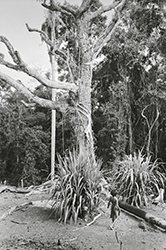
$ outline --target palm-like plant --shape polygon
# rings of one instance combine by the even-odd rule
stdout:
[[[115,182],[118,188],[120,193],[125,201],[133,205],[139,206],[142,205],[147,205],[147,198],[150,193],[154,192],[155,189],[159,190],[160,186],[165,184],[164,183],[164,173],[161,172],[161,169],[159,164],[157,160],[156,161],[152,163],[151,161],[151,157],[147,157],[143,156],[141,151],[139,151],[138,154],[134,153],[134,155],[126,155],[123,161],[119,161],[118,163],[118,167],[115,171]]]
[[[53,210],[57,219],[65,223],[69,220],[73,220],[76,224],[78,217],[84,217],[87,212],[91,215],[99,205],[100,197],[100,184],[102,176],[101,167],[101,160],[95,161],[90,154],[86,151],[82,152],[82,154],[78,154],[76,150],[72,150],[74,151],[67,153],[64,158],[58,156],[57,174],[56,179],[56,184],[52,194],[53,204]]]

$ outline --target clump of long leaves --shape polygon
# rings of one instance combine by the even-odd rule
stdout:
[[[100,185],[102,177],[101,167],[102,163],[101,160],[95,161],[91,155],[85,150],[82,154],[78,154],[76,150],[71,151],[62,158],[59,154],[58,156],[57,173],[56,179],[56,183],[52,197],[53,201],[53,210],[57,220],[65,223],[68,221],[72,221],[76,224],[79,217],[84,217],[87,213],[91,215],[95,210],[98,206],[100,201],[100,192],[101,188]]]
[[[148,196],[156,190],[159,190],[160,186],[164,186],[164,177],[165,179],[164,171],[162,170],[160,165],[156,159],[156,161],[152,163],[151,161],[151,157],[146,157],[142,155],[141,151],[140,150],[137,155],[135,152],[134,155],[126,155],[123,160],[118,162],[118,165],[116,170],[115,173],[114,179],[117,186],[119,190],[119,192],[125,201],[133,205],[138,206],[144,205],[146,206],[148,202]]]

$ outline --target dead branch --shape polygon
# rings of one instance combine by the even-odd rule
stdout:
[[[23,100],[19,101],[27,108],[34,108],[36,105],[36,103],[28,103]]]
[[[21,68],[20,67],[16,65],[11,63],[4,60],[2,60],[1,59],[0,64],[6,66],[6,67],[17,71]]]
[[[21,188],[11,187],[13,186],[2,185],[4,186],[0,186],[0,193],[7,192],[17,193],[24,194],[28,193],[30,191]]]
[[[26,222],[20,222],[12,220],[9,220],[13,223],[18,224],[29,224]]]
[[[0,187],[0,193],[7,191],[14,193],[26,194],[29,195],[33,193],[34,194],[35,192],[39,193],[50,191],[51,187],[52,189],[52,183],[50,179],[49,181],[47,181],[43,183],[42,184],[37,186],[33,186],[33,185],[27,188],[18,188],[14,186],[2,185]],[[56,185],[56,180],[54,181],[55,185]]]
[[[94,218],[91,222],[88,223],[84,226],[80,228],[75,229],[72,231],[76,231],[80,229],[84,229],[89,226],[93,224],[102,214],[101,212],[100,214],[99,214],[96,216]]]
[[[0,217],[0,221],[3,221],[4,220],[15,211],[16,211],[23,208],[23,207],[27,206],[32,205],[32,202],[27,202],[29,203],[24,203],[20,205],[17,205],[11,208],[7,211]]]
[[[94,52],[94,54],[93,59],[97,58],[97,57],[101,51],[104,46],[110,41],[111,37],[115,30],[117,28],[121,21],[119,19],[115,19],[109,27],[107,28],[105,33],[101,35],[101,38],[100,36],[98,40],[97,38],[97,41],[93,48]]]
[[[2,36],[0,36],[0,42],[4,43],[6,46],[11,57],[16,64],[17,64],[17,58],[15,54],[15,51],[13,47],[7,38],[6,38]]]
[[[99,14],[103,14],[101,13],[103,10],[103,13],[108,11],[114,9],[114,13],[110,22],[106,29],[97,40],[95,44],[93,46],[94,55],[93,58],[95,59],[101,51],[104,46],[109,42],[115,30],[121,22],[120,18],[118,15],[118,13],[122,12],[123,9],[126,3],[126,0],[122,0],[121,3],[114,3],[110,5],[105,7],[101,7],[101,11],[100,8],[95,12],[92,14],[94,15],[98,14],[99,11]]]
[[[6,46],[8,50],[8,51],[16,65],[13,65],[3,60],[0,61],[0,63],[12,69],[21,71],[34,78],[40,82],[43,85],[47,87],[59,89],[68,90],[75,92],[76,92],[78,88],[75,83],[61,82],[57,80],[55,81],[48,80],[47,78],[43,77],[35,70],[29,67],[22,59],[18,51],[14,50],[14,49],[10,42],[5,37],[1,36],[0,37],[0,42],[4,43]],[[4,77],[1,75],[4,73],[0,73],[0,77]]]
[[[50,46],[50,47],[54,47],[54,46],[51,40],[50,40],[45,32],[34,28],[30,28],[28,24],[27,23],[25,24],[29,32],[36,32],[40,34],[42,39],[46,42],[46,44]]]
[[[26,22],[26,26],[29,32],[35,32],[39,33],[46,44],[50,47],[51,53],[55,53],[59,56],[63,58],[62,59],[66,60],[67,56],[64,52],[59,49],[59,48],[61,44],[61,43],[62,42],[58,43],[59,44],[55,46],[55,43],[54,43],[50,40],[45,32],[34,28],[30,28],[28,24]]]
[[[96,216],[94,218],[91,222],[87,223],[86,227],[91,225],[103,214],[101,213]]]
[[[44,99],[39,97],[35,95],[26,87],[21,83],[17,81],[16,81],[12,78],[1,72],[0,73],[0,81],[1,81],[12,86],[25,96],[26,96],[30,103],[31,102],[35,102],[35,103],[40,105],[40,106],[52,109],[57,109],[61,110],[62,106],[63,105],[58,105],[56,102],[49,100]]]

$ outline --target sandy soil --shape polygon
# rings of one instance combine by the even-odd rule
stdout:
[[[5,250],[40,250],[59,250],[57,249],[68,250],[112,250],[166,250],[166,233],[153,228],[146,224],[146,229],[144,230],[138,226],[139,222],[138,220],[122,212],[120,217],[113,231],[109,229],[110,220],[109,217],[109,210],[105,208],[105,212],[97,220],[97,221],[90,226],[86,226],[85,222],[80,220],[77,225],[65,224],[57,223],[53,218],[49,218],[50,211],[46,208],[37,207],[30,205],[24,207],[15,211],[9,215],[4,220],[0,220],[0,249]],[[0,194],[0,217],[12,207],[27,202],[39,200],[43,200],[47,198],[42,195],[33,195],[27,196],[24,194],[16,194],[9,192],[4,192]],[[166,204],[159,206],[154,206],[146,209],[151,213],[161,218],[166,219]]]

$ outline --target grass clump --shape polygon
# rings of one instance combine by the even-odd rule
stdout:
[[[147,157],[143,156],[141,151],[137,152],[139,153],[132,155],[126,155],[123,160],[118,162],[115,172],[114,179],[115,183],[118,188],[119,192],[123,198],[123,200],[132,205],[138,206],[147,205],[148,201],[148,196],[153,193],[160,188],[164,186],[164,181],[165,177],[164,170],[162,170],[160,165],[158,161],[151,163],[151,157]]]
[[[62,158],[59,154],[58,158],[56,184],[53,193],[52,198],[54,202],[53,205],[53,211],[58,221],[61,221],[65,223],[68,221],[72,221],[76,224],[79,217],[84,218],[87,214],[91,216],[98,206],[100,201],[100,185],[102,177],[101,166],[102,162],[100,160],[96,161],[94,159],[86,150],[80,154],[75,150],[71,151]]]

